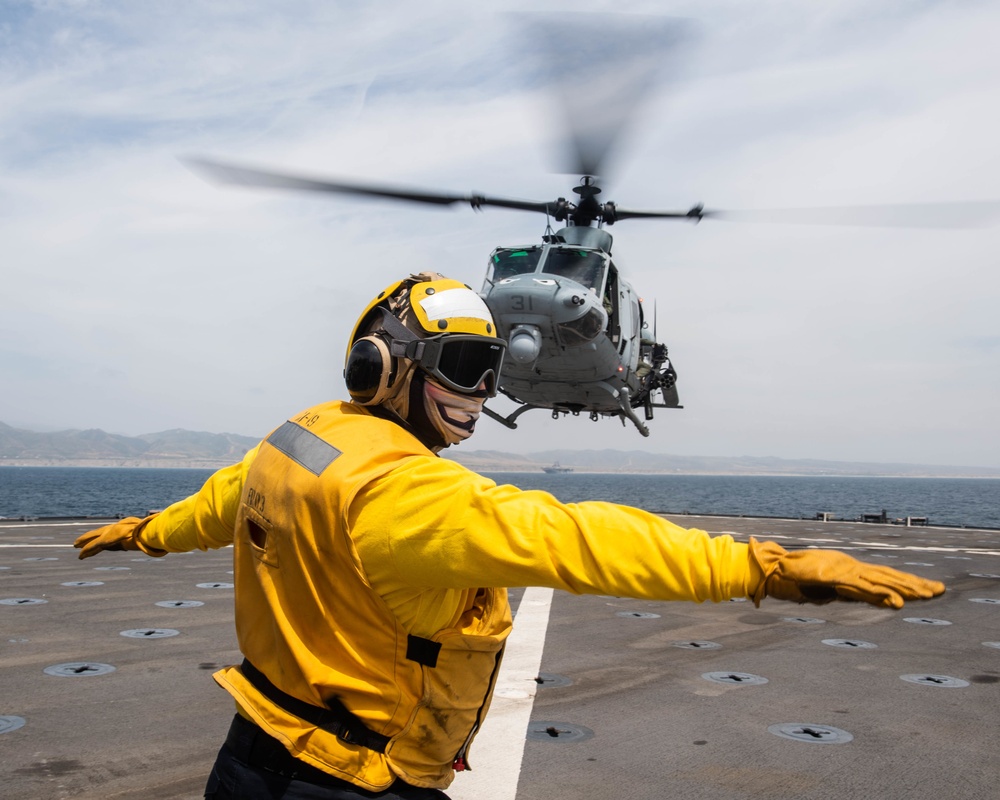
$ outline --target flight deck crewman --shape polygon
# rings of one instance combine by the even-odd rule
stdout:
[[[142,520],[129,518],[83,535],[75,542],[83,559],[104,550],[140,550],[152,556],[234,545],[236,629],[244,662],[218,671],[214,679],[235,698],[237,713],[208,781],[206,798],[442,798],[456,771],[466,768],[470,744],[488,708],[512,617],[505,588],[534,586],[653,600],[721,601],[749,596],[757,605],[766,596],[799,602],[856,600],[890,608],[942,594],[945,585],[825,550],[786,551],[772,542],[736,543],[730,536],[687,530],[638,509],[602,502],[564,504],[545,493],[500,485],[436,454],[472,435],[485,399],[496,393],[505,346],[481,297],[458,282],[427,272],[388,286],[361,314],[349,342],[344,376],[352,401],[321,404],[292,416],[235,465],[216,472],[198,493]]]

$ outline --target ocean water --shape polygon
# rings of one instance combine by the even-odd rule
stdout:
[[[603,500],[630,505],[656,512],[795,518],[814,518],[818,512],[831,512],[836,519],[858,519],[864,514],[878,514],[885,510],[888,518],[926,517],[931,525],[1000,528],[1000,480],[907,478],[668,475],[604,475],[589,473],[553,475],[529,473],[489,474],[494,480],[515,485],[522,489],[540,489],[551,493],[564,502]]]
[[[162,508],[197,491],[214,470],[204,469],[25,467],[0,467],[0,517],[135,516],[145,516],[148,510]]]
[[[930,524],[1000,529],[1000,479],[932,479],[898,478],[645,475],[577,473],[557,475],[528,472],[487,474],[498,483],[509,483],[522,489],[548,491],[564,502],[601,500],[630,505],[657,512],[799,518],[814,518],[818,512],[831,512],[837,519],[855,519],[885,510],[889,518],[927,517]],[[196,492],[213,471],[201,469],[80,468],[49,467],[0,467],[0,518],[143,515],[150,509],[160,508]]]

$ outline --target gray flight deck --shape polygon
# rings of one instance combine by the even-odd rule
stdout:
[[[501,776],[521,800],[622,800],[866,798],[928,800],[1000,798],[1000,531],[794,520],[679,516],[670,518],[687,527],[775,539],[788,548],[830,547],[947,583],[946,596],[891,612],[854,604],[802,606],[766,600],[758,610],[749,602],[695,605],[554,594],[520,774]],[[240,660],[232,624],[231,552],[227,550],[154,559],[135,553],[105,553],[81,563],[69,546],[76,535],[101,523],[94,521],[0,521],[0,798],[198,798],[234,710],[228,695],[210,679],[213,669]],[[473,748],[472,764],[487,771],[491,753]],[[463,776],[452,787],[458,797]]]

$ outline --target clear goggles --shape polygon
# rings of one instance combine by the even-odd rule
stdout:
[[[471,334],[443,334],[425,339],[419,339],[403,343],[397,340],[393,342],[392,353],[409,359],[448,389],[465,394],[475,394],[485,384],[487,396],[492,397],[496,395],[500,374],[507,343],[501,339]]]

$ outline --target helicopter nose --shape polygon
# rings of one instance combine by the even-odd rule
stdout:
[[[541,334],[536,326],[519,325],[511,333],[506,354],[519,364],[530,364],[537,360],[540,352]]]

